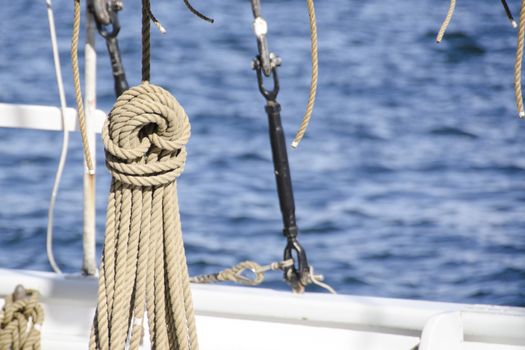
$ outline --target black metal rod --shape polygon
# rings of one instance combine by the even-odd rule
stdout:
[[[111,62],[112,72],[114,80],[114,85],[116,97],[119,97],[124,91],[128,90],[129,86],[126,77],[122,62],[118,41],[116,37],[106,37],[106,43]]]
[[[295,213],[295,204],[287,152],[285,138],[280,115],[281,107],[279,103],[275,101],[268,101],[265,108],[268,116],[269,124],[269,131],[272,153],[275,175],[280,206],[284,228],[283,232],[287,238],[292,239],[297,236],[297,227]]]

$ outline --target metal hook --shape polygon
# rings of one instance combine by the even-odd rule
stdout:
[[[118,17],[117,13],[117,9],[110,8],[108,12],[110,20],[108,23],[103,23],[97,20],[95,21],[96,23],[97,29],[100,35],[105,39],[116,38],[120,30],[120,26]],[[110,25],[111,27],[111,31],[107,30]]]
[[[197,10],[190,4],[189,0],[183,0],[183,1],[185,5],[191,13],[204,20],[211,23],[214,23],[214,19],[211,18],[206,16]]]
[[[263,70],[260,64],[259,59],[255,59],[253,64],[257,74],[258,86],[261,93],[267,101],[275,101],[279,92],[280,87],[277,72],[275,68],[271,70],[271,72],[273,79],[274,86],[272,90],[267,90],[264,86]]]
[[[292,286],[294,290],[303,290],[308,276],[309,271],[309,267],[306,255],[304,249],[297,240],[294,238],[288,240],[287,244],[284,251],[284,260],[292,259],[294,261],[294,265],[284,268],[284,277]],[[294,251],[297,256],[297,262],[293,255]]]
[[[110,7],[109,0],[90,0],[89,2],[89,6],[90,6],[95,17],[97,23],[102,23],[103,25],[107,25],[111,22],[111,18],[109,12]]]

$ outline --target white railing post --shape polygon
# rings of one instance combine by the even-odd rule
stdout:
[[[93,121],[95,116],[96,106],[96,54],[95,43],[96,27],[93,14],[88,9],[86,12],[86,33],[85,56],[85,107],[86,123],[89,147],[93,158],[93,172],[90,174],[86,166],[84,168],[84,198],[83,221],[83,262],[82,269],[84,274],[89,275],[93,275],[97,274],[96,255],[95,205],[95,179],[96,157],[96,142],[95,131],[93,128]]]

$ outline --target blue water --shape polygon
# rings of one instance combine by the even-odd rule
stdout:
[[[448,0],[386,1],[329,0],[317,1],[320,59],[319,93],[312,125],[299,149],[290,153],[302,241],[311,262],[338,291],[351,294],[525,306],[525,155],[524,150],[525,124],[517,119],[512,88],[515,36],[498,1],[462,0],[443,44],[436,45],[433,38],[446,11]],[[152,0],[155,12],[169,32],[164,36],[153,32],[152,81],[171,90],[185,107],[191,119],[193,134],[189,145],[187,167],[179,182],[182,217],[191,274],[212,272],[248,258],[264,263],[279,260],[284,246],[270,154],[266,118],[250,62],[256,51],[249,1],[195,0],[194,5],[217,20],[213,26],[190,15],[180,1]],[[45,255],[46,212],[61,141],[61,133],[0,129],[0,267],[50,270]],[[22,0],[3,3],[0,15],[0,102],[58,105],[44,1]],[[270,47],[285,60],[280,71],[284,126],[290,141],[302,117],[309,83],[309,39],[306,10],[303,0],[284,1],[266,0],[263,9],[270,26]],[[66,171],[60,191],[56,219],[56,254],[59,264],[72,273],[79,270],[81,253],[82,157],[79,136],[73,134]],[[138,1],[125,1],[120,42],[130,84],[139,82],[140,62]],[[56,18],[69,105],[74,105],[68,47],[72,18],[72,1],[55,1]],[[107,111],[113,103],[113,83],[103,41],[99,40],[98,106]],[[109,181],[99,143],[98,156],[97,204],[99,252],[103,241],[104,213]],[[262,286],[285,289],[280,273],[273,273]]]

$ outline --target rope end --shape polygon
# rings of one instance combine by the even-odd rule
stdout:
[[[520,119],[524,119],[525,117],[525,111],[520,111],[519,113],[519,117]]]
[[[294,140],[291,145],[292,148],[295,149],[296,149],[299,144],[299,142]]]
[[[513,28],[517,28],[518,26],[517,22],[515,20],[511,20],[511,24]]]
[[[167,30],[163,27],[161,23],[157,21],[154,21],[154,23],[157,27],[161,34],[163,34],[167,33]]]

